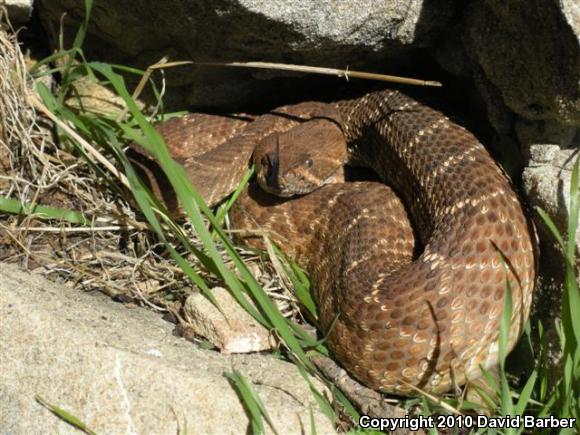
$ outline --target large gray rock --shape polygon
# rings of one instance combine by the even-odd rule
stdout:
[[[318,434],[334,433],[330,422],[320,413],[307,384],[293,365],[262,355],[246,355],[228,356],[200,349],[191,343],[172,335],[172,326],[155,313],[141,309],[129,309],[100,294],[88,294],[49,282],[40,276],[23,272],[13,266],[0,263],[0,434],[78,433],[35,401],[36,395],[70,412],[98,433],[109,434],[145,433],[158,434],[175,434],[179,425],[190,433],[238,434],[247,432],[249,423],[243,404],[223,373],[238,369],[253,383],[280,433],[310,433],[310,409],[314,414]]]
[[[520,120],[516,124],[516,130],[520,141],[528,152],[528,164],[522,175],[522,187],[531,205],[540,207],[549,214],[562,234],[566,235],[568,219],[570,212],[570,190],[573,165],[578,157],[578,150],[580,146],[580,129],[572,126],[563,126],[554,121],[538,122]],[[538,223],[542,229],[546,239],[553,239],[544,226],[542,221],[538,219]],[[576,251],[580,254],[580,231],[576,235]]]
[[[173,59],[224,61],[262,60],[341,67],[386,68],[392,70],[405,61],[405,56],[419,48],[428,48],[446,68],[459,75],[472,76],[479,68],[484,77],[481,83],[488,83],[497,89],[507,107],[525,118],[542,120],[552,119],[567,125],[580,123],[580,48],[579,39],[580,7],[575,0],[550,1],[532,0],[526,2],[492,0],[465,2],[417,0],[394,0],[343,2],[320,0],[310,2],[249,0],[212,1],[208,0],[169,0],[161,2],[149,0],[101,0],[95,2],[91,18],[90,36],[87,47],[98,56],[144,67],[153,63],[166,53]],[[212,68],[195,69],[187,67],[170,72],[169,85],[186,87],[185,102],[206,106],[230,107],[250,98],[259,89],[280,89],[279,84],[242,80],[249,75]],[[62,16],[66,12],[65,26],[72,34],[84,16],[83,3],[75,0],[40,0],[38,4],[43,22],[52,31],[55,42]],[[273,78],[281,73],[253,73],[254,77]],[[235,76],[236,83],[227,82]]]
[[[14,25],[18,25],[26,23],[30,18],[32,11],[33,4],[33,0],[4,0],[0,5],[0,6],[5,4],[9,19]]]
[[[170,48],[181,57],[187,56],[198,59],[227,60],[261,57],[280,61],[292,55],[296,61],[300,56],[304,61],[338,61],[342,63],[366,61],[370,58],[380,59],[385,50],[409,45],[428,46],[450,17],[450,1],[436,3],[422,0],[380,0],[360,0],[356,2],[336,2],[332,0],[320,0],[311,2],[246,0],[213,1],[209,0],[123,1],[100,0],[96,2],[91,17],[93,23],[91,32],[100,40],[129,55],[151,57],[151,52]],[[58,23],[64,11],[70,19],[69,25],[78,26],[84,14],[83,3],[75,0],[41,0],[39,4],[43,18]]]
[[[580,125],[580,6],[576,0],[549,1],[541,0],[518,1],[487,0],[470,3],[465,21],[463,41],[470,56],[481,68],[486,78],[500,93],[505,104],[518,115],[534,120],[554,120],[564,125]]]
[[[220,61],[238,61],[261,60],[346,68],[367,67],[374,64],[389,64],[391,72],[403,60],[403,55],[411,49],[428,46],[437,39],[451,17],[451,0],[435,1],[411,0],[361,0],[354,2],[323,0],[303,2],[291,0],[274,1],[252,0],[169,0],[161,2],[153,0],[101,0],[94,3],[87,49],[98,57],[144,67],[156,62],[165,54],[173,60]],[[169,97],[192,105],[231,108],[259,100],[266,103],[285,90],[295,96],[302,86],[285,86],[273,80],[255,80],[259,78],[287,77],[289,73],[251,72],[218,68],[201,68],[183,67],[168,71]],[[83,16],[83,3],[76,0],[39,0],[41,17],[47,29],[51,29],[54,42],[64,13],[69,35],[79,26]]]

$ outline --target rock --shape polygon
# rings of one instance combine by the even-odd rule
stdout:
[[[565,0],[558,2],[547,2],[543,0],[515,1],[489,0],[471,3],[466,12],[463,41],[470,56],[480,66],[489,82],[499,90],[506,105],[517,114],[531,120],[554,120],[564,125],[580,125],[580,9],[576,0]]]
[[[410,50],[429,46],[446,26],[452,15],[452,1],[431,2],[420,0],[360,0],[356,2],[337,2],[330,0],[303,2],[288,0],[270,2],[259,0],[238,0],[223,2],[196,0],[140,1],[138,13],[131,2],[101,0],[92,11],[90,33],[85,45],[88,53],[97,58],[144,68],[158,61],[162,56],[167,55],[173,60],[222,61],[226,62],[256,60],[349,68],[388,63],[392,72]],[[168,101],[206,107],[236,108],[258,100],[264,105],[283,95],[296,97],[298,86],[270,79],[277,77],[289,77],[288,73],[255,70],[251,72],[231,69],[182,67],[167,70]],[[42,0],[38,3],[41,19],[56,41],[63,13],[69,36],[75,33],[84,14],[83,3],[75,0]],[[311,87],[302,91],[304,95],[313,91]]]
[[[532,160],[532,164],[523,170],[522,183],[524,191],[532,204],[540,207],[549,214],[556,224],[561,233],[566,235],[567,219],[570,209],[570,202],[571,166],[576,159],[570,150],[560,150],[557,145],[536,145],[531,149],[532,155],[542,159],[553,159],[544,162]],[[576,234],[576,251],[580,253],[580,234]]]
[[[392,69],[404,62],[405,57],[418,49],[428,48],[447,69],[464,76],[473,76],[479,68],[484,77],[478,85],[484,93],[498,92],[506,106],[522,117],[535,120],[554,120],[565,125],[580,125],[580,10],[575,0],[547,3],[543,0],[532,0],[528,2],[489,0],[455,5],[451,0],[437,2],[418,0],[336,2],[329,0],[305,2],[285,1],[239,0],[219,3],[203,0],[142,1],[137,14],[131,3],[103,0],[93,8],[86,49],[99,58],[145,67],[156,62],[165,54],[173,60],[224,61],[263,60],[340,67],[359,67],[388,66]],[[264,71],[250,73],[224,69],[183,67],[168,71],[168,85],[187,89],[168,93],[176,97],[183,94],[186,103],[216,107],[229,107],[248,102],[260,88],[266,97],[272,89],[282,90],[281,84],[255,78],[288,77],[287,73]],[[84,15],[83,3],[75,0],[40,0],[38,4],[41,18],[47,28],[52,30],[54,41],[64,13],[67,34],[74,34]],[[489,92],[483,89],[489,85],[495,88]]]
[[[98,433],[116,434],[135,433],[176,433],[179,425],[197,433],[242,433],[248,431],[249,421],[238,395],[223,374],[237,368],[252,383],[280,433],[310,433],[310,409],[314,416],[318,433],[334,433],[331,423],[321,414],[307,384],[293,365],[264,355],[226,355],[202,350],[185,340],[173,337],[170,324],[161,320],[159,315],[143,309],[129,309],[101,294],[89,294],[48,282],[39,275],[25,273],[10,265],[0,263],[0,393],[0,433],[79,433],[35,401],[36,395],[70,412]]]
[[[520,142],[527,151],[529,162],[522,175],[522,188],[531,206],[539,207],[548,213],[566,241],[567,239],[568,215],[570,211],[570,190],[572,169],[577,156],[580,136],[576,128],[563,126],[554,121],[532,121],[520,119],[516,122],[516,131]],[[547,358],[548,370],[552,379],[556,380],[561,373],[559,339],[555,320],[560,318],[565,276],[565,252],[556,242],[555,238],[538,214],[530,210],[530,214],[534,219],[541,241],[541,253],[540,274],[536,291],[531,324],[536,325],[539,321],[543,324],[548,348]],[[580,277],[580,263],[578,253],[580,253],[580,234],[576,233],[576,276]]]
[[[212,289],[212,293],[217,302],[219,309],[200,293],[194,293],[188,297],[183,307],[185,318],[195,334],[205,338],[223,353],[245,353],[262,351],[271,349],[273,341],[271,340],[270,333],[254,319],[237,303],[226,289],[217,287]]]
[[[522,175],[522,187],[531,204],[540,207],[548,213],[554,221],[562,234],[566,234],[567,224],[567,219],[570,209],[570,186],[572,169],[577,156],[576,150],[580,147],[580,132],[577,128],[562,126],[554,121],[536,122],[519,119],[516,125],[516,131],[520,142],[527,151],[529,162]],[[580,234],[576,236],[577,252],[580,252]],[[545,238],[553,239],[550,234],[544,229]],[[539,226],[543,228],[543,221],[537,220]]]
[[[123,99],[112,90],[96,82],[90,76],[86,76],[74,82],[74,97],[67,98],[66,104],[73,108],[79,109],[82,107],[88,111],[113,117],[118,116],[126,109],[126,105]],[[144,105],[139,101],[137,101],[139,108],[143,109]]]
[[[6,0],[2,3],[7,7],[8,16],[10,20],[13,25],[18,25],[23,24],[28,22],[31,16],[33,4],[33,0]]]

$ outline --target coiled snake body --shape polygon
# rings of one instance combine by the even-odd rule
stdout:
[[[313,117],[339,128],[347,142],[346,160],[372,168],[390,188],[380,183],[330,184],[296,200],[273,199],[253,188],[241,198],[231,216],[237,226],[267,228],[284,251],[298,260],[311,274],[321,330],[329,332],[328,343],[338,362],[365,385],[384,392],[412,395],[417,389],[438,393],[481,376],[481,367],[492,368],[498,363],[498,338],[507,280],[511,283],[513,305],[508,347],[512,349],[529,314],[536,271],[532,236],[522,207],[508,180],[478,140],[470,133],[440,113],[397,91],[385,90],[333,104],[307,103],[279,108],[248,123],[244,120],[199,115],[173,120],[158,126],[173,156],[184,165],[194,185],[209,203],[214,203],[237,186],[258,141],[307,142],[304,167],[314,170],[318,165],[310,156],[317,153],[324,159],[333,160],[318,142],[308,142],[308,130]],[[277,170],[289,159],[280,152]],[[311,131],[320,131],[315,124]]]

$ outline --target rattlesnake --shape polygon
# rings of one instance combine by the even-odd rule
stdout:
[[[214,204],[234,189],[246,170],[256,143],[263,142],[262,151],[255,153],[262,181],[275,181],[269,190],[284,190],[278,174],[292,178],[293,171],[280,168],[289,157],[275,149],[286,143],[307,143],[298,169],[311,171],[311,178],[320,178],[316,156],[341,164],[347,161],[372,168],[389,187],[379,183],[330,184],[296,200],[275,199],[251,186],[230,215],[237,226],[267,228],[284,252],[297,259],[311,275],[321,330],[328,334],[328,345],[341,365],[367,386],[385,392],[412,394],[418,390],[439,393],[481,376],[482,369],[497,366],[499,330],[507,280],[511,283],[513,308],[507,348],[512,349],[529,314],[536,272],[533,237],[522,207],[507,178],[482,145],[472,134],[440,113],[396,90],[383,90],[355,99],[330,104],[308,103],[282,107],[257,118],[230,118],[196,114],[157,125],[173,157],[183,164],[193,184],[209,204]],[[328,130],[336,143],[341,135],[348,145],[344,156],[330,157],[319,142],[321,128]],[[177,207],[169,189],[159,185],[154,189],[172,208]],[[316,142],[308,143],[308,133],[319,134]]]

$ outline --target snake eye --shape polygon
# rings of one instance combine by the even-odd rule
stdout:
[[[313,163],[312,159],[307,159],[305,162],[306,169],[307,168],[312,168],[313,164]]]

